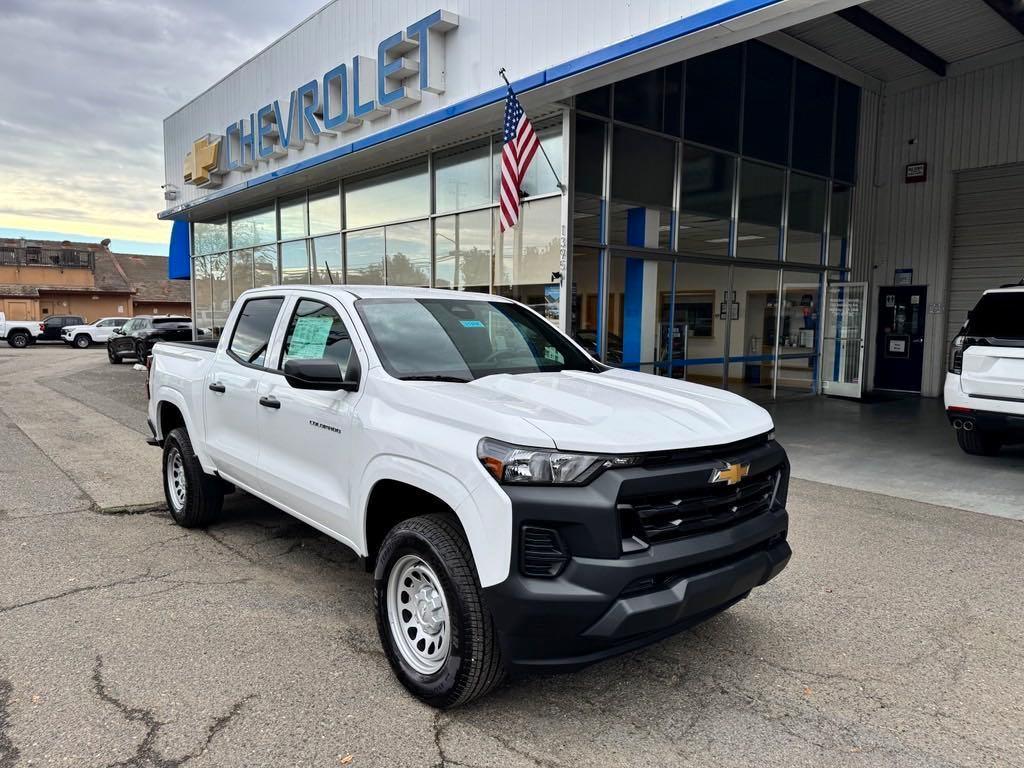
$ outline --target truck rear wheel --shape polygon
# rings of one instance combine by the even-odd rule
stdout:
[[[8,344],[12,347],[21,349],[27,347],[29,342],[29,335],[23,331],[15,331],[8,335]]]
[[[1002,441],[999,435],[975,428],[971,430],[961,429],[956,430],[957,441],[962,450],[967,453],[973,455],[993,456],[1000,451]]]
[[[414,695],[433,707],[450,708],[487,694],[506,677],[493,620],[480,598],[480,587],[469,546],[452,514],[434,514],[405,520],[394,527],[385,538],[375,566],[375,606],[379,635],[386,655],[399,681]]]
[[[205,526],[221,511],[224,495],[223,486],[218,478],[205,473],[193,450],[187,431],[180,427],[171,431],[165,440],[163,458],[163,481],[166,501],[172,517],[179,525],[188,528]]]

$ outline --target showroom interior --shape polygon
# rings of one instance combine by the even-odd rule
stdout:
[[[874,390],[939,395],[948,342],[982,290],[1024,277],[1024,99],[1024,22],[1019,12],[997,0],[939,0],[923,12],[909,0],[873,0],[857,7],[835,2],[779,29],[741,28],[693,35],[520,94],[552,165],[538,155],[525,182],[521,226],[501,235],[496,218],[501,104],[492,104],[402,139],[189,209],[194,304],[199,327],[219,330],[234,299],[246,288],[277,283],[382,283],[490,292],[517,298],[560,326],[607,363],[724,388],[764,402],[821,393],[863,398]]]

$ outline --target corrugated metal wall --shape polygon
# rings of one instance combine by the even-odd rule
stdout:
[[[1024,277],[1024,163],[961,172],[957,174],[952,237],[952,254],[946,339],[952,339],[984,290],[1017,281]]]
[[[869,176],[872,126],[863,123],[870,119],[869,109],[863,110],[859,196],[866,204],[858,208],[855,279],[869,280],[872,299],[866,381],[870,387],[874,372],[874,312],[878,286],[892,284],[896,268],[912,268],[914,284],[928,285],[929,314],[927,319],[922,394],[937,397],[941,391],[948,319],[947,300],[949,288],[955,172],[963,170],[1024,161],[1024,59],[1017,59],[903,90],[883,85],[877,128],[877,156]],[[915,184],[904,184],[905,165],[914,162],[928,163],[928,181]],[[864,216],[873,210],[872,222],[864,222]],[[860,188],[873,182],[873,191]],[[865,93],[865,102],[870,104],[871,94]]]

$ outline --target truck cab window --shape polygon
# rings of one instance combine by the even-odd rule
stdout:
[[[335,310],[322,302],[302,298],[298,303],[289,323],[282,356],[279,367],[283,368],[284,364],[290,359],[326,359],[338,362],[343,371],[347,370],[353,347],[350,335],[343,321]]]
[[[262,366],[265,361],[272,331],[283,302],[282,297],[253,298],[247,301],[240,311],[229,347],[229,353],[238,361],[249,365]]]

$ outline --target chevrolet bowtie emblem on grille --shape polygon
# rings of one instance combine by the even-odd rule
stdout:
[[[750,465],[740,463],[734,464],[726,462],[724,467],[714,469],[708,482],[712,484],[723,482],[730,486],[737,484],[745,477],[749,474]]]

